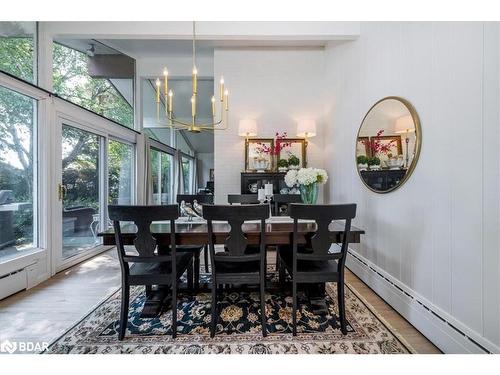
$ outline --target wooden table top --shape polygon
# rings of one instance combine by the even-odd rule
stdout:
[[[208,228],[206,222],[198,222],[188,223],[185,222],[181,223],[176,223],[176,239],[180,245],[203,245],[208,243]],[[289,244],[291,240],[291,236],[293,232],[293,222],[268,222],[266,225],[266,244],[271,245],[276,245]],[[151,229],[152,233],[159,243],[166,244],[170,243],[170,224],[166,222],[151,223]],[[260,231],[260,223],[256,222],[245,222],[242,226],[243,231],[246,233],[249,244],[258,243]],[[213,222],[213,230],[217,243],[224,243],[230,228],[229,224],[225,222]],[[305,243],[305,235],[316,231],[316,224],[313,222],[298,222],[299,243]],[[331,222],[329,229],[332,237],[332,242],[341,242],[344,228],[344,222]],[[122,225],[122,232],[124,235],[126,244],[132,244],[136,230],[134,224]],[[115,245],[115,240],[114,231],[112,228],[98,234],[103,238],[103,245]],[[365,231],[351,225],[351,229],[349,242],[354,243],[360,243],[360,237]]]

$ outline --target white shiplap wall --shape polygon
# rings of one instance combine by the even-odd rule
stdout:
[[[367,230],[361,245],[352,247],[355,252],[365,258],[450,320],[459,328],[490,351],[498,351],[500,346],[499,236],[500,224],[500,168],[498,152],[500,148],[499,119],[499,24],[487,23],[361,23],[361,37],[356,41],[330,46],[325,51],[325,62],[328,109],[325,143],[325,164],[331,176],[327,195],[331,202],[358,202],[357,224]],[[380,195],[368,191],[359,180],[354,164],[355,138],[359,125],[365,113],[376,100],[389,95],[400,95],[413,103],[421,118],[423,133],[421,156],[413,175],[403,187],[393,193]]]
[[[214,70],[215,84],[218,85],[218,77],[223,75],[230,94],[229,129],[225,131],[215,132],[214,138],[215,156],[215,183],[216,203],[227,203],[227,194],[240,194],[240,174],[244,169],[244,139],[238,136],[238,123],[240,119],[253,118],[258,122],[258,138],[273,138],[276,132],[288,131],[289,137],[295,137],[298,118],[310,118],[317,121],[318,135],[310,140],[307,153],[309,166],[319,168],[323,166],[323,145],[324,83],[324,50],[316,48],[281,49],[266,48],[262,49],[253,48],[249,49],[216,49],[214,55]]]

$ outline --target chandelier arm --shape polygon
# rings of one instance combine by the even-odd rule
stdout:
[[[211,126],[218,125],[224,122],[224,119],[221,115],[221,119],[218,121],[210,123],[199,123],[185,122],[177,119],[173,117],[167,119],[170,121],[175,124],[180,124],[180,125],[189,127],[193,126],[200,127],[207,126]],[[168,124],[167,124],[167,125],[171,126]]]

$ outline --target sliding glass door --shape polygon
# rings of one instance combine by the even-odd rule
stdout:
[[[96,234],[99,229],[101,220],[101,199],[100,195],[101,185],[101,159],[103,138],[94,134],[69,125],[63,124],[62,129],[62,183],[59,188],[59,198],[62,202],[62,261],[74,257],[99,245],[100,241]]]

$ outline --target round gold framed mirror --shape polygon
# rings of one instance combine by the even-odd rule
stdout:
[[[420,121],[417,112],[411,103],[402,97],[390,96],[376,102],[365,115],[358,131],[356,142],[356,165],[359,176],[366,187],[375,193],[387,193],[395,190],[404,184],[410,177],[418,161],[422,138]]]

